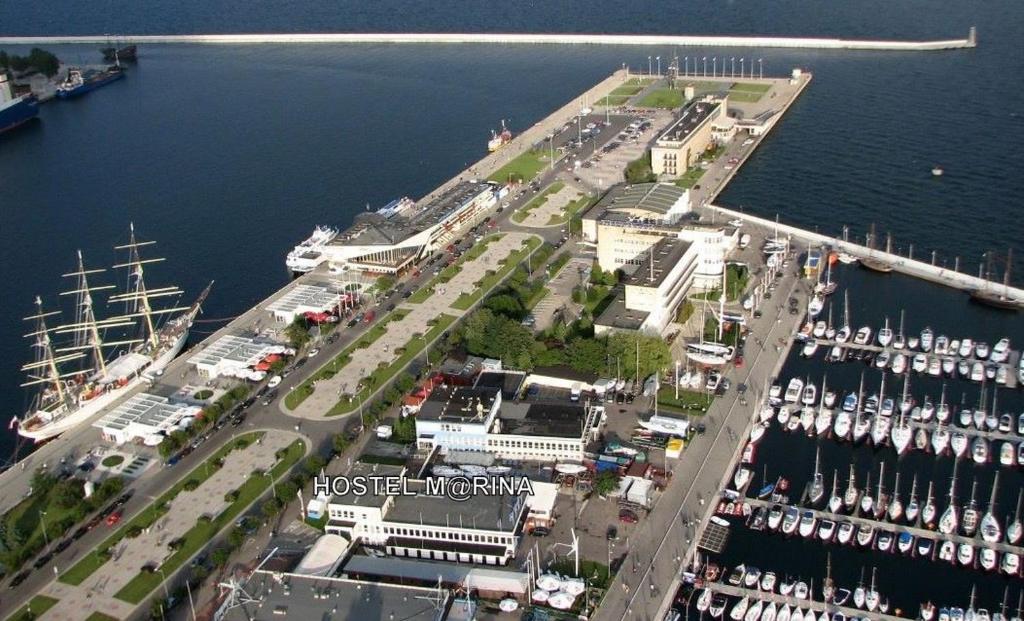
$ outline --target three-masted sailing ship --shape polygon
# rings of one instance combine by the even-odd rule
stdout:
[[[125,304],[124,314],[101,317],[96,307],[98,294],[116,289],[115,285],[93,285],[89,277],[104,273],[106,269],[88,269],[79,250],[76,271],[62,275],[75,283],[71,289],[59,295],[74,297],[74,322],[50,326],[47,320],[58,315],[61,311],[46,311],[40,296],[35,299],[36,313],[24,320],[34,322],[35,328],[25,336],[31,340],[35,359],[22,367],[28,378],[22,385],[35,391],[30,408],[16,423],[19,434],[39,442],[53,438],[78,426],[142,382],[156,378],[185,345],[193,322],[212,285],[207,286],[191,306],[154,307],[161,298],[179,299],[183,291],[176,286],[148,288],[144,278],[144,266],[165,260],[161,258],[141,258],[139,249],[156,243],[152,241],[137,241],[132,225],[129,243],[114,248],[128,253],[127,262],[114,265],[112,269],[127,271],[127,286],[125,292],[109,294],[106,300],[109,305]]]

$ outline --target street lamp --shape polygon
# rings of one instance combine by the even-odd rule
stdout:
[[[744,75],[744,63],[745,59],[741,57],[740,62],[740,67],[741,65],[740,74],[741,79]]]
[[[430,367],[429,362],[428,347],[429,345],[426,339],[426,335],[422,333],[419,337],[423,339],[424,345],[423,351],[424,353],[424,368],[426,369]]]
[[[679,398],[679,384],[680,380],[679,375],[681,361],[677,360],[675,362],[675,399],[678,400]]]
[[[688,76],[689,74],[689,60],[688,56],[684,58],[684,76]]]
[[[653,74],[652,65],[652,56],[648,56],[649,66],[648,76],[650,76]]]
[[[44,543],[46,548],[49,548],[48,536],[45,521],[44,519],[46,515],[46,511],[39,511],[40,519],[44,537]]]
[[[707,59],[706,56],[702,57],[703,69],[703,76],[706,77],[707,75],[706,64]]]
[[[735,57],[731,57],[730,60],[730,67],[731,65],[730,73],[730,77],[735,77]]]
[[[763,79],[763,58],[759,58],[758,61],[759,75],[759,79]]]
[[[659,78],[661,77],[660,64],[660,56],[656,56],[657,66],[657,74]]]
[[[713,57],[713,68],[712,75],[715,76],[717,75],[717,57]]]

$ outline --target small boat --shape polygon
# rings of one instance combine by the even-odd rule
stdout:
[[[876,541],[878,551],[885,553],[892,551],[895,538],[894,534],[889,531],[881,530],[878,534]]]
[[[955,559],[957,546],[955,542],[947,540],[940,545],[938,556],[940,560],[952,563]]]
[[[931,173],[933,177],[940,177],[944,175],[944,169],[938,166],[934,166],[931,170]]]
[[[1005,552],[1000,565],[1000,571],[1006,575],[1016,577],[1020,575],[1021,567],[1021,561],[1020,557],[1017,553],[1009,552]]]
[[[760,581],[760,586],[761,590],[769,592],[774,592],[774,589],[777,582],[777,576],[773,571],[768,571],[763,574]]]
[[[958,562],[965,567],[970,566],[973,564],[975,556],[975,548],[967,543],[963,543],[958,546],[956,557]]]
[[[724,611],[729,601],[726,596],[717,594],[713,596],[711,604],[709,608],[709,613],[712,618],[719,619],[723,617]]]
[[[917,540],[916,553],[918,557],[925,558],[930,558],[934,549],[934,541],[926,537],[922,537]]]
[[[979,564],[984,571],[993,571],[998,567],[999,563],[998,555],[996,551],[990,548],[985,547],[980,549],[979,558]]]
[[[854,344],[863,345],[867,345],[871,339],[872,331],[869,326],[863,326],[857,330],[854,336]]]
[[[775,505],[769,510],[767,522],[767,527],[773,531],[778,530],[782,522],[784,513],[782,507],[779,505]]]
[[[854,535],[855,527],[853,523],[844,521],[838,525],[836,539],[837,542],[843,545],[849,544],[852,540]]]
[[[817,523],[817,519],[812,511],[804,511],[800,518],[798,531],[801,537],[807,538],[813,534],[815,527]]]
[[[836,523],[831,520],[825,519],[821,523],[818,532],[818,537],[824,542],[831,542],[835,534],[836,528]]]
[[[920,347],[922,351],[929,352],[932,350],[934,341],[934,334],[930,327],[926,327],[921,331],[920,338]]]
[[[758,621],[760,618],[764,603],[758,599],[750,606],[748,608],[742,621]]]
[[[897,550],[904,555],[910,553],[913,549],[915,541],[915,537],[910,533],[906,531],[902,531],[897,538]]]
[[[875,533],[873,527],[869,525],[861,525],[858,529],[856,537],[857,544],[863,547],[869,547],[874,540]]]
[[[789,382],[784,397],[784,401],[787,403],[797,403],[803,391],[804,383],[800,378],[793,377]]]
[[[748,597],[744,596],[732,607],[729,614],[732,621],[739,621],[743,620],[749,606],[750,602]]]

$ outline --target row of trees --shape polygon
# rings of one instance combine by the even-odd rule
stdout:
[[[52,77],[58,73],[60,64],[58,58],[50,52],[37,48],[32,48],[27,56],[14,55],[0,50],[0,68],[20,73],[32,70],[42,73],[48,77]]]
[[[226,413],[230,411],[247,397],[251,391],[248,385],[243,384],[233,388],[222,396],[215,402],[204,407],[200,415],[196,417],[191,426],[183,430],[177,430],[168,435],[158,446],[158,451],[165,460],[186,446],[190,440],[208,429]]]

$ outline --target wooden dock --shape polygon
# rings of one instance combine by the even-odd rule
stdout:
[[[1001,543],[986,543],[980,536],[970,537],[955,534],[947,535],[915,525],[900,525],[855,515],[839,514],[793,505],[784,504],[763,500],[748,498],[744,501],[753,507],[763,507],[768,509],[777,504],[785,509],[792,507],[801,512],[811,511],[817,519],[828,519],[837,523],[850,522],[858,526],[870,526],[878,530],[883,530],[898,535],[902,532],[908,532],[917,538],[925,538],[935,541],[937,545],[933,546],[933,558],[936,558],[939,544],[946,541],[951,541],[958,544],[966,543],[978,548],[987,547],[1002,553],[1024,554],[1024,547]],[[815,532],[814,538],[819,540]],[[895,541],[892,548],[895,550]]]
[[[903,617],[877,611],[873,612],[848,606],[838,606],[813,599],[801,599],[791,596],[784,596],[780,594],[721,583],[714,583],[707,586],[714,592],[737,597],[747,597],[754,601],[773,602],[779,606],[787,604],[792,607],[814,610],[817,616],[825,612],[831,613],[842,612],[848,619],[868,617],[873,621],[901,621],[917,618],[917,610],[911,616]],[[726,608],[726,615],[728,615],[730,608]]]
[[[886,351],[893,355],[901,353],[908,357],[906,373],[916,373],[910,367],[913,357],[920,353],[924,353],[930,362],[933,358],[946,358],[951,357],[958,363],[964,361],[971,365],[979,362],[986,366],[995,364],[1006,369],[1007,382],[1002,386],[1009,389],[1016,389],[1020,385],[1017,371],[1022,351],[1012,350],[1004,363],[994,363],[989,360],[983,360],[971,357],[962,358],[955,354],[938,355],[933,352],[925,352],[905,349],[901,350],[890,347],[885,347],[875,344],[855,344],[851,342],[841,343],[834,340],[813,338],[813,339],[826,353],[834,346],[838,346],[845,350],[843,361],[848,361],[847,353],[852,350],[866,351],[876,354]],[[957,375],[947,376],[943,374],[939,376],[931,376],[926,373],[917,373],[922,376],[970,381],[968,378]],[[891,369],[887,366],[884,370],[891,372]],[[994,379],[986,381],[994,384]]]

